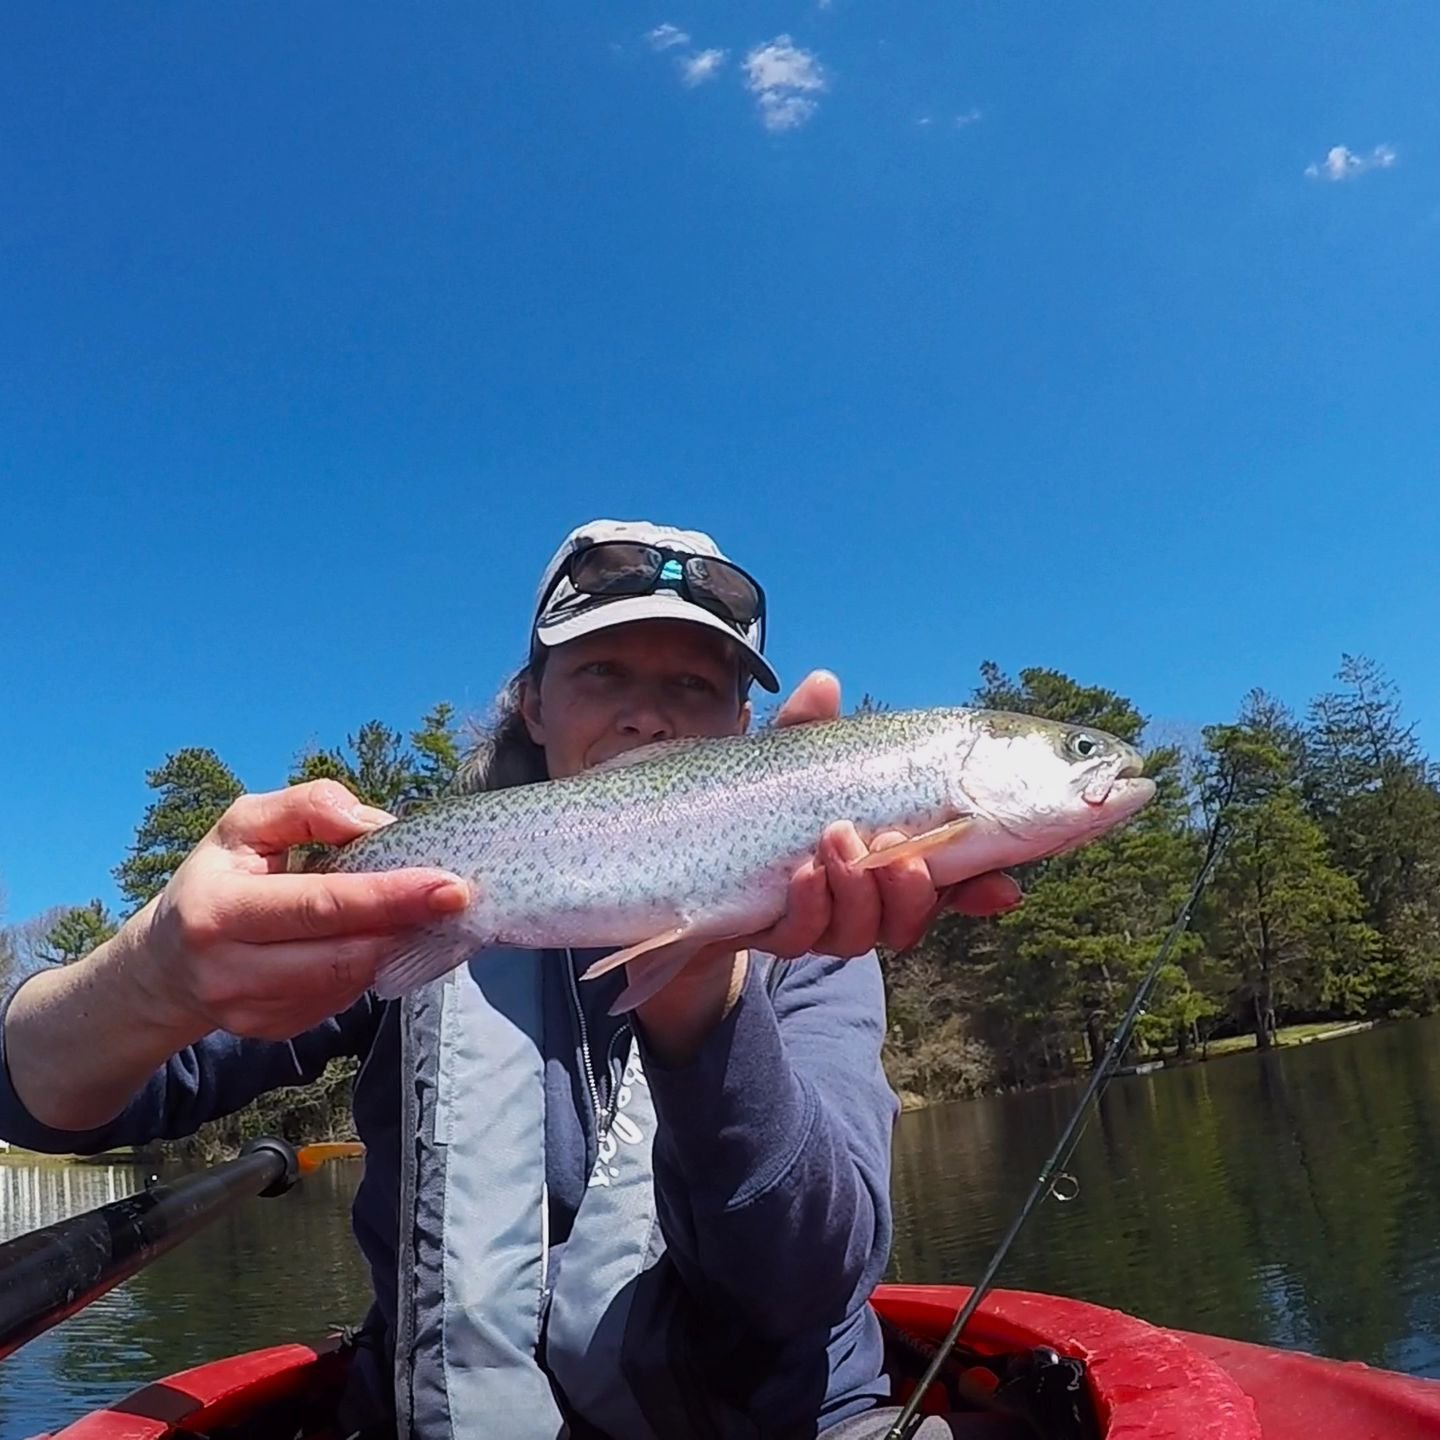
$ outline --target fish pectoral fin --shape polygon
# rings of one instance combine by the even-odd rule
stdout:
[[[694,945],[699,943],[693,940],[693,926],[686,924],[665,931],[612,953],[595,962],[582,973],[581,980],[593,980],[648,953],[683,942],[689,937]]]
[[[863,859],[855,863],[852,868],[862,870],[882,868],[900,861],[923,857],[948,844],[960,836],[971,823],[971,817],[962,817],[944,825],[882,849],[872,851]]]
[[[396,999],[454,968],[481,947],[475,937],[454,924],[423,927],[411,933],[402,946],[379,966],[373,990],[383,1001]]]

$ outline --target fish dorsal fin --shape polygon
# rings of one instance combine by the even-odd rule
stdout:
[[[584,773],[591,774],[622,768],[684,752],[702,743],[698,736],[649,743],[599,762],[589,767]]]

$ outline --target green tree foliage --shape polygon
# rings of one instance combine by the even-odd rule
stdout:
[[[146,784],[158,794],[146,811],[127,859],[113,871],[119,887],[134,911],[141,908],[164,888],[175,869],[243,790],[241,782],[210,748],[187,748],[168,756],[163,765],[147,774]]]
[[[441,701],[422,718],[421,726],[410,735],[414,758],[412,764],[415,798],[422,803],[437,799],[446,793],[454,779],[461,759],[461,746],[453,705]]]
[[[292,784],[325,778],[338,780],[365,802],[397,814],[442,796],[454,776],[461,757],[453,707],[441,702],[423,717],[420,727],[410,733],[409,739],[377,720],[368,721],[347,738],[346,746],[303,752],[297,759],[288,780]]]
[[[1041,863],[1020,877],[1027,891],[1026,905],[1002,922],[987,986],[992,1025],[1007,1039],[1007,1068],[1019,1082],[1070,1068],[1079,1036],[1091,1064],[1099,1059],[1141,973],[1147,968],[1183,897],[1196,864],[1197,851],[1177,752],[1167,747],[1151,753],[1146,769],[1157,784],[1157,798],[1134,823],[1076,852]],[[991,708],[1011,709],[1069,723],[1093,725],[1138,744],[1146,721],[1130,701],[1108,689],[1083,686],[1056,670],[1022,670],[1018,684],[987,663],[973,701]],[[1181,1048],[1211,1004],[1194,986],[1186,966],[1199,947],[1187,936],[1156,991],[1141,1037],[1173,1037]]]
[[[100,899],[93,899],[88,905],[66,908],[54,918],[34,948],[34,959],[46,964],[69,964],[84,957],[117,932],[119,925]]]
[[[943,919],[915,951],[886,965],[891,1026],[886,1062],[898,1084],[921,1093],[955,1095],[993,1084],[1025,1084],[1072,1071],[1096,1060],[1182,903],[1202,858],[1208,825],[1223,813],[1230,839],[1195,922],[1171,957],[1136,1031],[1139,1051],[1184,1056],[1218,1033],[1250,1033],[1269,1045],[1280,1022],[1426,1012],[1440,1007],[1440,786],[1389,684],[1371,662],[1347,658],[1340,671],[1341,690],[1316,700],[1304,725],[1263,691],[1246,697],[1234,722],[1206,728],[1200,755],[1186,758],[1169,745],[1148,750],[1145,767],[1158,784],[1157,798],[1133,823],[1076,852],[1024,868],[1024,907],[996,920]],[[1145,749],[1145,718],[1126,697],[1046,669],[1024,670],[1014,679],[987,662],[972,703],[1101,727]]]
[[[1272,1043],[1278,1006],[1312,1013],[1325,1008],[1357,1014],[1368,997],[1366,967],[1376,950],[1377,936],[1363,921],[1360,891],[1355,879],[1335,866],[1321,826],[1305,811],[1302,793],[1306,753],[1301,729],[1285,709],[1259,691],[1248,697],[1236,724],[1209,727],[1206,733],[1207,764],[1203,783],[1207,808],[1222,811],[1228,832],[1227,845],[1213,882],[1202,927],[1210,950],[1234,980],[1230,999],[1238,1020],[1253,1021],[1257,1042],[1264,1049]]]
[[[1020,671],[1018,682],[1003,674],[994,662],[986,661],[981,664],[981,682],[970,699],[973,706],[1029,714],[1065,723],[1095,726],[1129,743],[1138,741],[1146,721],[1130,701],[1108,689],[1083,686],[1059,671],[1033,668]]]
[[[1338,865],[1358,883],[1366,919],[1381,936],[1376,994],[1389,1011],[1425,1014],[1440,1005],[1440,795],[1435,764],[1422,751],[1413,726],[1404,720],[1397,690],[1372,661],[1346,655],[1336,676],[1340,686],[1313,701],[1305,734],[1307,758],[1304,788],[1310,811],[1322,827]]]

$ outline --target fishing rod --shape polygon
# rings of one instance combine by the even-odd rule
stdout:
[[[998,1272],[1031,1213],[1047,1195],[1056,1194],[1057,1199],[1073,1199],[1075,1191],[1061,1197],[1056,1187],[1068,1177],[1065,1170],[1078,1144],[1092,1103],[1104,1092],[1128,1046],[1134,1027],[1170,954],[1186,927],[1222,848],[1222,806],[1210,830],[1205,855],[1187,897],[1148,970],[1143,975],[1099,1065],[1095,1068],[1083,1093],[1021,1207],[991,1257],[979,1279],[932,1358],[884,1440],[911,1440],[919,1418],[919,1407],[968,1323],[993,1287]]]
[[[245,1198],[280,1196],[327,1161],[364,1153],[359,1143],[323,1143],[295,1149],[282,1139],[262,1138],[248,1143],[238,1158],[160,1185],[0,1243],[0,1360],[85,1307],[159,1258]]]

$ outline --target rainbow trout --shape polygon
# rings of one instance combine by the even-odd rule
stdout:
[[[1155,793],[1134,748],[1099,730],[994,710],[936,709],[874,713],[726,738],[670,741],[637,749],[571,778],[444,800],[344,846],[322,860],[319,868],[357,873],[431,864],[459,873],[474,887],[467,910],[415,932],[380,968],[376,989],[383,998],[395,998],[458,965],[483,945],[620,948],[587,971],[586,979],[628,962],[630,983],[614,1010],[628,1010],[662,988],[702,944],[761,932],[783,915],[789,878],[833,821],[852,820],[864,840],[891,829],[911,838],[870,854],[860,868],[879,868],[904,857],[923,857],[938,886],[1076,848],[1136,814]]]

